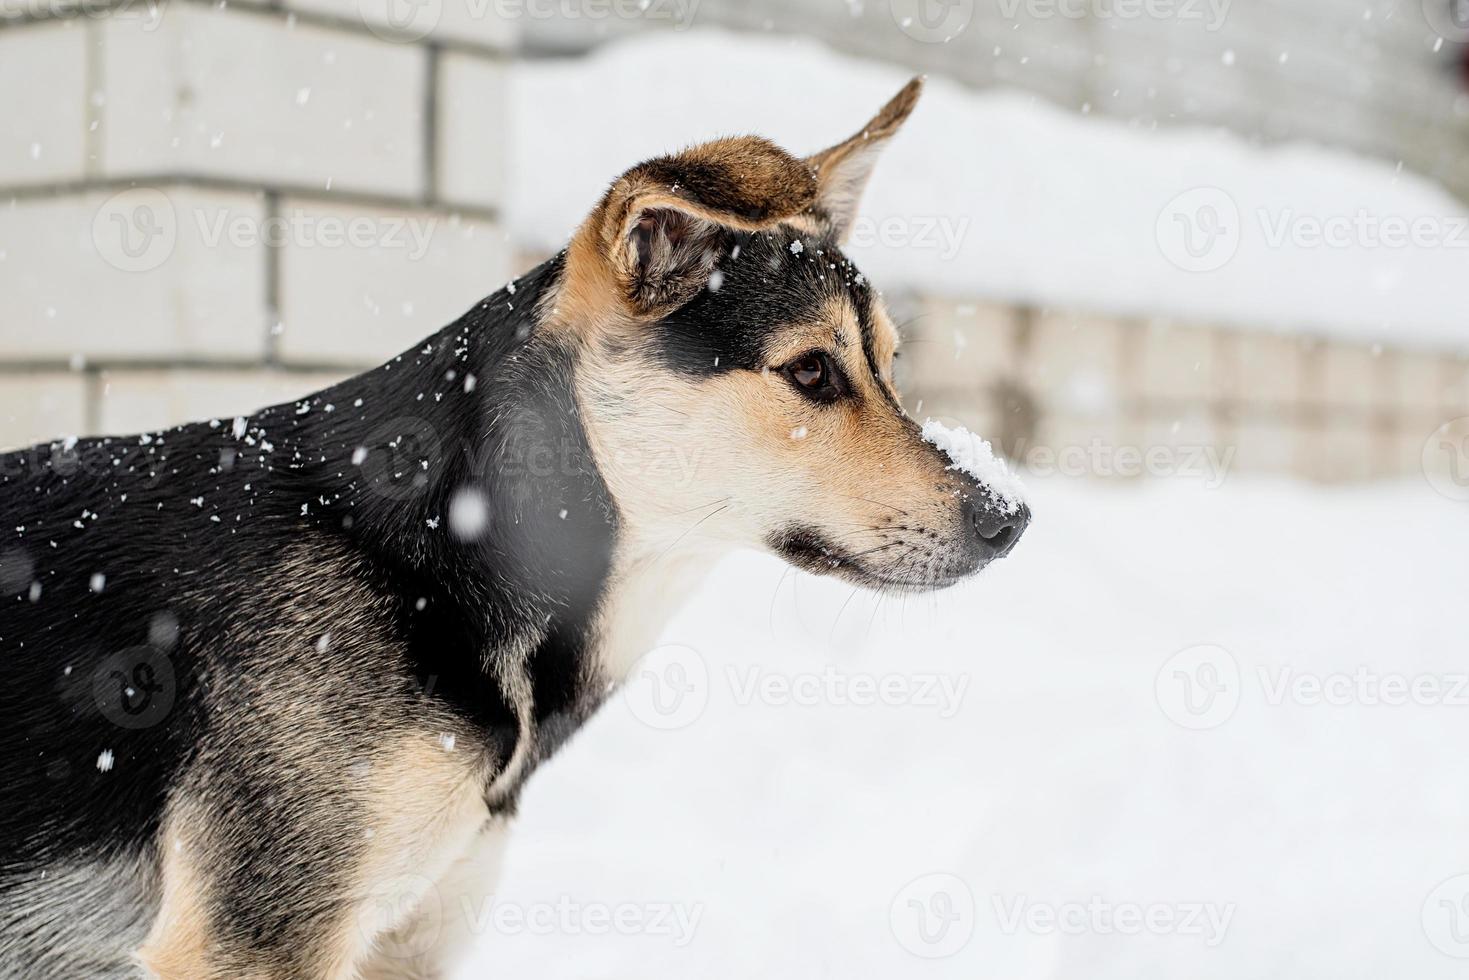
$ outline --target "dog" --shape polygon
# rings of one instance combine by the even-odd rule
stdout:
[[[929,591],[960,581],[1013,547],[1030,518],[929,443],[901,407],[892,374],[898,335],[877,293],[840,251],[876,158],[914,108],[922,83],[915,78],[852,138],[803,160],[758,137],[723,138],[642,163],[617,177],[561,253],[478,304],[455,323],[383,366],[293,403],[138,437],[73,440],[0,456],[0,655],[9,676],[0,691],[0,976],[227,979],[440,977],[473,937],[456,909],[491,892],[507,825],[524,782],[600,705],[720,552],[760,546],[800,568],[883,591]]]

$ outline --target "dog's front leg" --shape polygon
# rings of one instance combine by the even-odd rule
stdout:
[[[497,885],[510,828],[506,819],[493,819],[425,896],[421,905],[404,925],[384,935],[374,945],[374,951],[360,973],[361,980],[443,980],[464,956],[475,941],[485,934],[491,920],[493,893]]]

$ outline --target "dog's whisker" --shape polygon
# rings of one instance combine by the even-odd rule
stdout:
[[[722,503],[728,503],[732,498],[728,496],[704,504],[671,513],[667,516],[673,517],[695,512]]]
[[[690,533],[705,522],[727,509],[728,504],[724,504],[717,509],[705,515],[684,531],[660,553],[654,558],[654,563],[660,561]]]
[[[906,517],[908,512],[900,508],[890,504],[863,496],[846,494],[838,494],[852,500],[859,500],[879,506],[886,507]]]

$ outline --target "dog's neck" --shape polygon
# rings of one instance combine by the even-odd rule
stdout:
[[[582,719],[648,648],[711,560],[706,554],[669,554],[623,531],[619,514],[594,460],[572,391],[577,352],[534,331],[537,301],[557,284],[562,268],[558,256],[485,300],[453,324],[386,365],[298,404],[259,417],[279,444],[275,455],[299,460],[278,478],[310,505],[306,513],[332,534],[344,532],[388,571],[382,586],[399,595],[419,680],[490,728],[516,724],[527,705],[492,703],[507,671],[528,674],[536,720],[555,715]]]

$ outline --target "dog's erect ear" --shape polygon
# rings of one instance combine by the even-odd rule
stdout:
[[[572,261],[580,273],[597,264],[636,318],[657,316],[687,301],[707,285],[733,231],[762,231],[811,209],[818,185],[809,165],[759,137],[734,137],[703,144],[671,156],[652,159],[633,168],[617,179],[572,242]]]
[[[815,209],[839,241],[846,238],[855,219],[863,190],[881,151],[914,109],[923,87],[923,76],[912,78],[861,130],[845,141],[807,158],[806,163],[817,173],[818,193]]]

